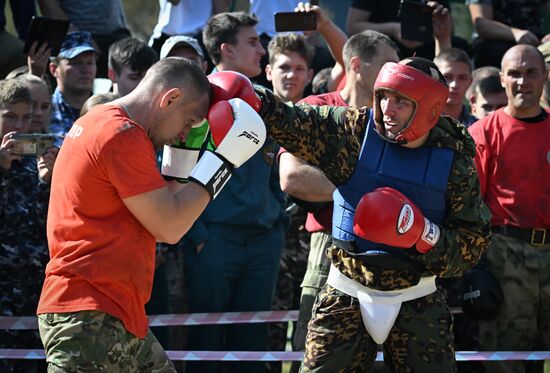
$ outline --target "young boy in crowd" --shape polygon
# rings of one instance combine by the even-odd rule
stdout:
[[[159,58],[156,51],[140,40],[131,37],[127,37],[112,44],[109,49],[108,64],[108,77],[113,83],[113,92],[120,97],[124,96],[133,90],[141,80],[147,71]]]
[[[470,104],[472,114],[477,118],[481,119],[499,109],[506,106],[508,102],[505,90],[500,81],[500,69],[492,66],[486,66],[475,69],[472,73],[472,82],[466,93],[466,96]]]
[[[471,62],[468,56],[463,50],[452,48],[439,54],[434,58],[434,62],[437,66],[447,81],[449,89],[449,95],[442,113],[448,115],[457,120],[467,127],[477,120],[469,111],[465,104],[465,94],[472,81],[472,67]]]
[[[26,134],[30,128],[33,115],[33,102],[30,90],[25,83],[17,79],[0,81],[0,232],[2,243],[0,247],[0,272],[4,275],[0,276],[0,316],[27,316],[35,313],[44,277],[44,272],[48,257],[45,226],[49,196],[51,175],[57,149],[51,148],[41,155],[22,156],[22,143],[13,137],[17,134]],[[0,348],[42,348],[37,330],[27,331],[4,330],[0,332]],[[0,360],[0,372],[41,372],[46,370],[43,361]]]

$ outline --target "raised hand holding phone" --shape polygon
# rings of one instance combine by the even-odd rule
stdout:
[[[325,27],[330,21],[329,17],[323,9],[316,5],[312,5],[311,3],[307,2],[299,2],[295,9],[295,13],[306,13],[315,14],[315,20],[316,26],[315,30],[304,30],[304,34],[307,35],[315,31],[321,31],[323,27]]]
[[[24,54],[29,54],[32,45],[36,42],[35,49],[40,47],[45,43],[50,47],[52,56],[56,56],[60,52],[61,45],[69,28],[70,22],[69,20],[53,19],[45,17],[33,17],[29,27],[23,50]]]
[[[433,40],[432,8],[426,4],[406,0],[401,2],[399,13],[401,29],[401,39],[428,43]]]
[[[49,58],[51,54],[51,49],[46,41],[41,44],[40,45],[38,41],[34,41],[31,45],[28,53],[27,62],[30,74],[40,77],[42,77],[46,71],[49,62]]]

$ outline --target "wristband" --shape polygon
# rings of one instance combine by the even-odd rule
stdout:
[[[424,217],[425,223],[422,235],[421,235],[420,239],[416,244],[416,249],[421,253],[425,254],[435,246],[439,240],[440,236],[440,230],[439,226],[431,221]]]
[[[172,147],[173,146],[164,145],[162,158],[161,175],[176,178],[181,182],[186,182],[192,169],[196,165],[199,158],[200,150],[198,149],[184,149]]]
[[[190,171],[189,180],[198,183],[207,189],[212,199],[216,198],[216,197],[231,177],[233,170],[233,166],[216,153],[209,151],[205,151],[194,168]]]

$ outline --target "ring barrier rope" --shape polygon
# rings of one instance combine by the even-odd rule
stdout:
[[[166,351],[169,358],[175,361],[302,361],[303,352],[283,351],[271,351],[267,352],[263,351]],[[523,360],[550,360],[550,351],[456,351],[455,356],[457,361],[500,361]],[[45,359],[45,355],[43,350],[20,349],[0,349],[0,359],[19,359],[32,360]],[[383,353],[378,351],[376,361],[383,361]]]
[[[210,325],[221,325],[245,323],[263,323],[296,321],[298,318],[298,310],[290,311],[272,311],[250,312],[201,313],[152,315],[148,317],[150,327],[177,326]],[[15,317],[9,316],[0,316],[0,330],[28,330],[37,329],[37,318],[32,316]]]
[[[149,323],[150,327],[209,325],[221,325],[247,323],[285,322],[298,320],[298,310],[286,311],[236,312],[177,314],[155,315],[149,316]],[[302,361],[303,352],[287,351],[166,351],[170,359],[184,361]],[[550,351],[456,351],[456,361],[493,361],[516,360],[550,360]],[[0,316],[0,330],[37,330],[37,318],[33,316],[14,317],[10,316]],[[0,349],[0,359],[23,359],[28,360],[45,359],[44,350],[28,349]],[[376,361],[383,361],[383,353],[379,351]]]
[[[272,311],[250,312],[201,313],[152,315],[148,316],[150,327],[175,326],[212,325],[221,325],[245,323],[285,322],[298,320],[298,310],[292,310],[290,311]],[[37,318],[34,316],[23,316],[19,317],[9,316],[0,316],[0,330],[28,330],[37,329]],[[451,309],[451,313],[460,313],[459,309]]]
[[[149,316],[149,324],[151,327],[166,326],[177,326],[182,325],[186,326],[199,325],[220,325],[229,324],[252,323],[266,323],[279,322],[298,321],[298,310],[293,311],[272,311],[250,312],[237,312],[215,313],[203,313],[163,315]]]
[[[0,316],[0,330],[29,330],[38,329],[37,318],[32,316],[15,317],[7,316]]]

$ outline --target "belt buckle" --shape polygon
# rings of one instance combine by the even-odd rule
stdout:
[[[534,228],[533,230],[532,228],[531,239],[531,245],[536,246],[543,246],[545,243],[547,230],[543,228]],[[537,238],[540,233],[542,235],[540,240],[537,240]]]

